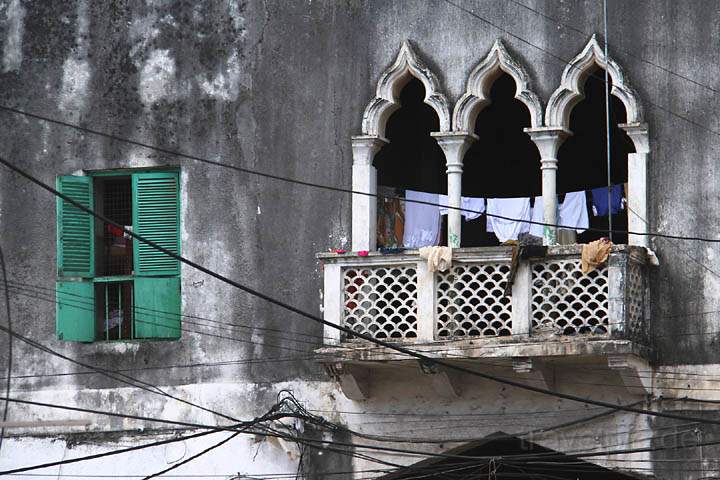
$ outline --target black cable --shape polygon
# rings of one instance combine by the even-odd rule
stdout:
[[[4,293],[5,299],[6,313],[8,332],[7,339],[8,343],[7,358],[7,368],[6,391],[5,396],[9,398],[11,390],[11,386],[13,351],[13,336],[9,333],[12,329],[11,313],[10,298],[8,286],[8,281],[5,261],[2,247],[0,247],[0,268],[2,271],[5,294]],[[5,423],[8,417],[9,401],[6,400],[4,405],[3,418],[3,424],[0,428],[0,451],[1,453],[5,432]]]
[[[0,325],[0,330],[9,334],[27,344],[40,350],[63,359],[70,362],[95,371],[107,377],[126,384],[152,393],[161,395],[213,414],[233,421],[237,421],[237,419],[170,394],[164,391],[158,387],[149,383],[139,380],[123,373],[117,373],[79,361],[56,351],[31,339]]]
[[[146,476],[143,480],[149,480],[153,478],[158,477],[164,474],[182,466],[206,454],[215,449],[220,447],[231,440],[238,436],[241,432],[237,431],[219,442],[184,460],[170,466],[165,469],[150,475]]]
[[[669,74],[689,82],[696,86],[706,89],[716,94],[720,91],[707,84],[702,83],[687,76],[681,74],[661,65],[655,63],[631,52],[627,49],[623,48],[617,44],[608,42],[609,47],[625,53],[629,56],[637,59],[642,62],[657,68]],[[585,37],[589,36],[589,33],[571,25],[561,22],[561,21],[516,0],[509,0],[510,2],[534,13],[553,23],[575,32]]]
[[[524,390],[577,402],[592,404],[607,408],[614,408],[629,412],[658,417],[720,425],[720,420],[713,420],[664,412],[656,412],[633,407],[624,406],[604,401],[581,397],[576,395],[552,391],[547,389],[529,385],[513,380],[500,378],[494,375],[481,372],[442,360],[434,359],[403,346],[380,340],[368,335],[356,332],[349,328],[326,320],[320,317],[302,310],[242,284],[167,249],[145,238],[102,215],[97,213],[64,194],[56,190],[0,156],[0,163],[44,189],[105,223],[116,227],[132,237],[165,254],[181,262],[223,282],[256,297],[313,321],[375,344],[421,360],[431,365],[436,365]]]
[[[141,147],[178,157],[222,167],[257,176],[332,191],[383,199],[396,200],[423,205],[436,206],[452,210],[458,210],[468,213],[475,213],[509,221],[520,221],[528,224],[568,229],[576,229],[573,225],[540,222],[532,219],[521,219],[469,209],[420,200],[409,200],[400,196],[371,193],[294,179],[208,159],[174,150],[164,148],[81,126],[21,110],[16,108],[0,105],[0,110],[11,112],[95,135]],[[664,234],[656,232],[636,232],[628,230],[612,229],[613,233],[643,236],[654,236],[664,238],[712,243],[720,243],[720,239]],[[589,226],[586,230],[603,233],[609,230]],[[710,131],[720,136],[720,132]],[[444,1],[452,4],[449,0]]]
[[[305,351],[284,346],[255,342],[246,339],[183,328],[184,332],[245,343],[284,350],[303,353],[309,353]],[[570,383],[577,385],[608,386],[614,386],[614,384],[575,381]],[[296,357],[291,360],[310,360],[322,358],[326,356],[332,356],[329,354],[320,354],[316,353],[310,356],[304,358]],[[53,302],[59,305],[71,305],[69,304],[42,297],[19,293],[21,295],[26,295],[32,298]],[[473,345],[462,347],[457,347],[453,350],[474,349],[484,348]],[[680,390],[685,391],[686,387],[674,387],[666,386],[663,390]],[[709,391],[720,391],[720,388],[696,388],[696,390]],[[136,319],[137,322],[153,325],[162,325],[157,323]],[[220,328],[193,322],[189,323],[211,328]],[[487,364],[492,366],[505,367],[508,365],[500,364]],[[694,374],[694,375],[716,378],[718,376]],[[425,353],[438,353],[438,350],[427,351],[426,349]],[[542,380],[526,380],[531,382],[542,383]],[[678,333],[677,335],[700,335],[696,334]],[[642,378],[652,378],[652,375],[648,376],[638,375]],[[448,347],[440,347],[439,351],[443,350]],[[259,359],[256,363],[263,363]],[[713,332],[704,332],[705,335]],[[309,342],[301,341],[301,343],[311,343]],[[497,378],[509,378],[501,376]],[[76,308],[83,308],[73,305]],[[292,338],[285,339],[292,341]]]
[[[534,43],[483,17],[471,10],[465,8],[450,0],[442,0],[446,3],[487,24],[524,44],[536,49],[557,60],[563,65],[568,65],[572,68],[579,69],[568,61],[568,60]],[[684,121],[715,135],[720,136],[720,132],[675,112],[666,107],[654,103],[648,100],[646,103],[651,106],[668,114]],[[613,87],[623,91],[634,96],[635,92],[619,85],[613,85]],[[585,72],[587,76],[597,79],[604,83],[605,79],[593,73],[589,73]],[[622,233],[622,231],[615,231]]]

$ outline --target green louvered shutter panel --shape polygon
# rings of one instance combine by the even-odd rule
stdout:
[[[83,281],[75,281],[59,279],[56,283],[56,333],[59,340],[86,342],[91,342],[95,340],[94,285],[91,280]]]
[[[92,216],[70,203],[58,197],[56,206],[57,212],[57,263],[58,275],[62,277],[92,277],[94,273],[94,243],[93,239],[94,227],[94,220]],[[92,178],[80,176],[59,176],[57,180],[57,190],[82,205],[91,209],[93,208],[93,201]]]
[[[134,173],[132,177],[133,211],[133,228],[135,233],[174,253],[180,254],[179,180],[177,173],[170,172]],[[139,276],[157,276],[178,275],[180,271],[179,261],[145,243],[134,239],[134,251],[135,274]]]
[[[179,339],[181,334],[181,324],[180,317],[181,311],[180,278],[176,277],[137,277],[134,281],[134,308],[133,313],[135,338],[142,339]]]

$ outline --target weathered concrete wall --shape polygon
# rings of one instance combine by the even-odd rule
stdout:
[[[602,4],[594,1],[527,1],[533,7],[588,34],[574,32],[507,1],[461,2],[467,8],[508,31],[503,32],[443,1],[318,1],[116,2],[7,0],[0,3],[1,103],[156,145],[260,171],[349,188],[351,177],[350,135],[359,133],[362,112],[382,71],[393,61],[402,40],[410,39],[423,59],[437,74],[452,105],[463,92],[468,74],[499,37],[524,64],[544,103],[558,84],[564,63],[582,49],[591,33],[602,31]],[[203,164],[0,111],[0,154],[51,184],[56,176],[80,170],[178,164],[183,170],[183,252],[188,258],[305,310],[318,313],[322,273],[313,253],[348,244],[350,233],[350,196],[280,182]],[[183,314],[267,329],[185,327],[240,339],[235,341],[185,331],[181,341],[91,345],[60,342],[54,338],[55,220],[53,197],[6,171],[0,171],[0,244],[6,255],[10,279],[49,289],[51,302],[14,293],[12,300],[13,324],[20,332],[63,353],[99,366],[124,369],[235,361],[230,365],[133,371],[149,383],[192,390],[203,384],[236,385],[237,405],[196,392],[192,397],[246,418],[251,413],[241,405],[267,405],[277,390],[276,382],[297,382],[296,395],[310,396],[309,381],[328,381],[323,371],[307,358],[319,342],[322,328],[183,267]],[[713,0],[688,2],[642,0],[610,3],[611,54],[624,69],[643,102],[651,134],[649,219],[654,231],[720,238],[717,113],[715,92],[675,77],[647,62],[656,63],[718,90],[720,71],[717,44],[720,12]],[[659,365],[718,363],[720,276],[720,248],[714,244],[653,239],[662,265],[652,271],[652,321]],[[116,383],[98,375],[31,377],[77,370],[72,365],[15,342],[15,376],[15,390],[62,392],[68,403],[121,409],[131,398],[120,390],[111,403],[101,396]],[[165,412],[168,400],[135,393],[129,405],[139,413]],[[547,410],[552,400],[526,402],[513,394],[500,397],[497,404]],[[455,413],[475,412],[485,405],[479,392],[476,400],[443,405]],[[402,389],[384,400],[403,403],[406,395]],[[266,384],[270,394],[257,393],[257,384]],[[420,407],[435,411],[438,404],[432,400]],[[324,392],[340,397],[329,382]],[[354,423],[341,414],[335,420]]]

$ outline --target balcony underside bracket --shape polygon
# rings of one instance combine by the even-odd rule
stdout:
[[[461,391],[458,383],[455,378],[453,373],[448,372],[445,368],[432,364],[428,364],[421,361],[419,364],[421,372],[430,377],[433,388],[436,393],[442,397],[449,398],[455,398],[460,396]]]
[[[631,393],[647,395],[652,393],[652,372],[648,362],[634,355],[608,355],[608,367],[619,374],[624,385]]]
[[[514,371],[519,377],[530,385],[550,390],[555,390],[555,374],[553,366],[539,359],[535,359],[528,357],[517,357],[512,359],[512,366]]]
[[[368,377],[368,372],[361,368],[341,363],[326,365],[326,369],[329,375],[339,383],[340,387],[344,394],[349,399],[358,401],[368,399],[370,396]]]

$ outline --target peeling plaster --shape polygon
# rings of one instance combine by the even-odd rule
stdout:
[[[238,97],[241,84],[247,83],[248,75],[243,72],[237,52],[233,52],[225,63],[225,70],[218,72],[211,80],[207,76],[199,75],[197,78],[198,85],[204,94],[212,98],[225,101],[235,101]]]
[[[88,85],[91,77],[90,68],[88,61],[70,57],[63,63],[63,77],[59,103],[59,108],[63,111],[71,115],[76,119],[84,112],[86,104],[86,98],[88,91]]]
[[[169,49],[160,49],[151,51],[140,72],[139,91],[141,99],[144,105],[148,107],[161,100],[166,99],[173,99],[177,96],[176,78],[176,67],[175,60],[170,54]]]
[[[22,51],[24,27],[24,20],[26,11],[19,0],[12,0],[7,8],[6,19],[7,24],[6,31],[6,36],[3,51],[3,72],[16,71],[20,68],[23,56]]]

